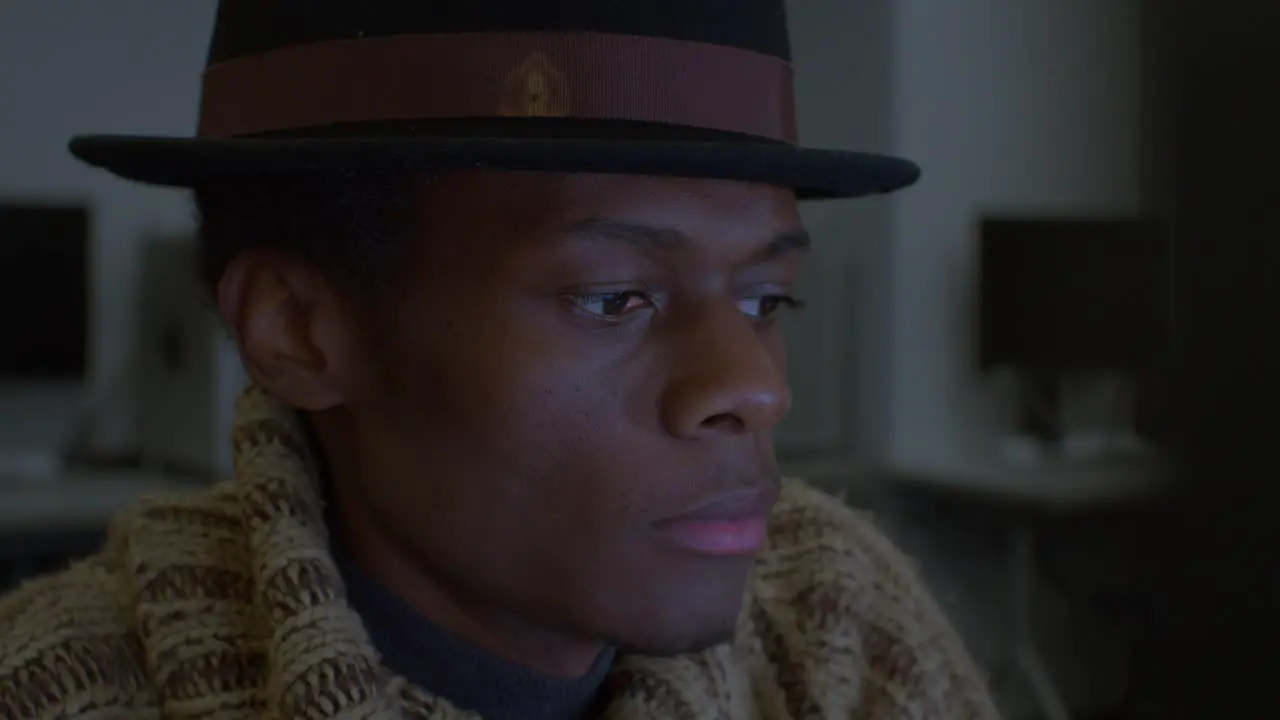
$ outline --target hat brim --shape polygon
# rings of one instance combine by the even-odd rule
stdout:
[[[792,187],[802,199],[847,198],[890,192],[913,184],[920,176],[919,166],[902,158],[860,152],[796,148],[791,146],[698,141],[424,137],[229,139],[224,140],[116,135],[91,135],[72,138],[69,149],[76,158],[126,179],[154,185],[188,187],[215,180],[240,176],[359,169],[405,170],[419,167],[441,170],[480,168],[534,171],[607,173],[714,178]]]

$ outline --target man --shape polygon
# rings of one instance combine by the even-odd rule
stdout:
[[[196,139],[85,137],[71,143],[78,157],[131,179],[194,188],[212,293],[252,376],[234,431],[236,479],[193,496],[150,500],[117,520],[104,551],[59,575],[32,582],[0,605],[0,717],[94,717],[877,718],[989,718],[995,714],[969,658],[905,560],[861,517],[801,483],[780,483],[770,435],[790,404],[780,329],[806,245],[796,198],[857,196],[910,185],[916,167],[891,157],[797,149],[781,0],[682,0],[624,3],[263,2],[224,0],[219,8]]]

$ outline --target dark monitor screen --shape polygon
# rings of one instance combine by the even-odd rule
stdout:
[[[1172,341],[1172,240],[1163,222],[1139,218],[1074,218],[1062,219],[990,217],[980,223],[980,289],[979,293],[980,361],[983,369],[1004,366],[1070,371],[1140,371],[1164,366]]]
[[[90,211],[82,205],[0,203],[0,381],[84,379],[87,373],[89,336]]]

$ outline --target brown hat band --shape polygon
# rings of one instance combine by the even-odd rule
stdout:
[[[744,134],[793,144],[797,141],[792,67],[786,60],[738,48],[661,38],[593,33],[471,33],[387,36],[324,42],[277,50],[216,63],[205,70],[199,132],[204,138],[225,138],[360,122],[513,117],[557,117],[661,123]]]

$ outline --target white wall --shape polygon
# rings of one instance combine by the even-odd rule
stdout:
[[[889,241],[861,240],[854,251],[857,341],[855,350],[861,369],[853,385],[859,437],[873,459],[947,467],[980,461],[1008,420],[998,396],[971,370],[972,221],[980,209],[1129,209],[1141,195],[1137,136],[1139,97],[1139,11],[1134,0],[969,0],[947,4],[930,0],[895,0],[855,3],[860,11],[843,13],[860,32],[810,22],[797,44],[797,61],[811,68],[852,41],[875,50],[857,54],[870,64],[888,53],[887,83],[880,80],[884,68],[860,66],[852,81],[862,92],[840,124],[809,121],[805,140],[833,146],[881,146],[916,160],[926,168],[920,185],[892,199]],[[124,370],[135,334],[132,286],[136,276],[138,238],[152,230],[186,227],[190,214],[182,193],[135,186],[79,165],[64,150],[68,136],[89,131],[188,134],[194,124],[198,86],[215,1],[160,3],[143,0],[62,0],[58,3],[6,3],[0,15],[0,194],[89,196],[99,208],[94,377],[104,386]],[[853,226],[879,228],[879,200],[840,208]],[[126,439],[128,416],[108,419],[104,443]],[[889,42],[863,30],[884,26],[882,5],[891,16]]]
[[[125,370],[135,337],[134,283],[137,275],[139,239],[148,231],[184,228],[190,225],[189,205],[180,192],[139,187],[81,165],[66,152],[66,141],[74,134],[91,132],[187,135],[195,128],[199,73],[203,65],[215,1],[158,2],[154,0],[59,0],[55,2],[19,1],[0,4],[0,196],[91,198],[97,211],[94,328],[94,380],[99,389],[107,387]],[[131,409],[121,405],[99,423],[98,446],[124,446],[133,438]]]
[[[849,467],[879,457],[887,442],[888,386],[884,381],[892,362],[888,338],[890,280],[887,275],[889,199],[883,196],[844,201],[827,201],[802,205],[803,218],[815,241],[813,256],[805,271],[800,291],[811,307],[787,321],[792,386],[797,406],[778,433],[779,451],[784,456],[795,447],[817,447],[825,450],[820,462],[801,463],[811,478],[816,470],[847,476]],[[811,147],[856,150],[884,150],[889,144],[890,65],[893,39],[889,32],[892,0],[790,0],[788,4],[801,144]]]
[[[939,469],[980,464],[994,451],[994,440],[1009,429],[1009,409],[993,386],[974,373],[973,320],[974,267],[972,229],[976,214],[984,210],[1135,211],[1142,195],[1139,149],[1140,57],[1140,5],[1133,0],[893,0],[892,150],[920,163],[925,171],[920,185],[892,200],[890,330],[892,339],[889,462]]]

